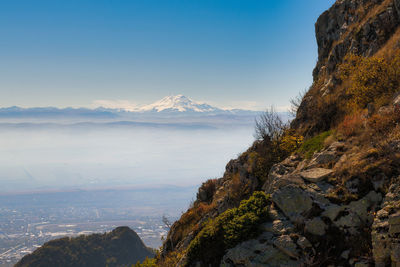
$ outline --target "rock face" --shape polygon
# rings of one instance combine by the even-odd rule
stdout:
[[[395,0],[385,6],[381,5],[384,0],[343,0],[337,2],[327,11],[320,16],[315,26],[316,30],[316,36],[318,47],[318,62],[313,74],[315,80],[322,71],[330,74],[342,60],[348,52],[366,56],[370,56],[377,52],[393,34],[400,23],[399,12],[400,1]],[[368,12],[374,10],[374,15]]]
[[[369,266],[362,257],[354,258],[358,238],[364,234],[365,227],[371,227],[374,220],[374,212],[379,211],[382,200],[382,194],[373,190],[356,200],[339,204],[333,203],[330,196],[335,188],[324,180],[327,176],[336,174],[333,169],[315,168],[316,157],[329,152],[338,161],[343,147],[343,143],[334,143],[325,150],[315,154],[313,158],[305,161],[297,157],[291,157],[273,167],[263,188],[272,194],[272,205],[270,209],[271,221],[261,225],[262,233],[259,238],[244,242],[228,251],[221,262],[221,266],[323,266],[320,255],[330,248],[335,250],[337,266]],[[393,215],[392,228],[388,227],[385,237],[390,236],[390,228],[393,234],[400,230],[400,217]],[[390,251],[385,254],[380,253],[381,246],[376,245],[378,258],[382,255],[389,255],[393,258],[398,256],[393,238]],[[388,243],[387,239],[377,237],[377,244]],[[286,181],[282,183],[276,181],[282,179]],[[289,169],[284,167],[288,165],[293,166]],[[273,191],[269,191],[272,187]]]
[[[397,30],[400,24],[400,0],[338,0],[332,7],[320,16],[315,25],[317,44],[318,42],[318,60],[315,68],[313,72],[314,82],[310,90],[303,99],[297,111],[296,119],[292,121],[292,126],[299,129],[303,129],[306,135],[312,134],[320,130],[326,130],[330,128],[330,122],[336,114],[335,102],[330,105],[325,105],[322,110],[316,105],[321,99],[334,93],[337,87],[341,83],[340,78],[336,71],[344,59],[347,54],[353,54],[365,56],[373,56],[391,40],[398,47],[398,38]],[[322,112],[319,114],[320,120],[314,121],[316,112]],[[391,39],[395,36],[397,41]]]

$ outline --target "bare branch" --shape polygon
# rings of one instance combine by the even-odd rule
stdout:
[[[303,100],[304,97],[307,92],[307,89],[303,89],[305,90],[300,91],[298,95],[291,99],[290,102],[291,105],[289,109],[289,112],[292,117],[296,117],[297,112],[300,105]]]
[[[166,228],[170,229],[172,225],[172,224],[168,218],[167,219],[166,215],[163,215],[162,217],[162,221],[164,224]]]
[[[254,137],[258,140],[269,141],[273,142],[279,140],[283,132],[286,127],[286,125],[275,111],[273,107],[268,109],[256,119],[255,124],[255,132]]]

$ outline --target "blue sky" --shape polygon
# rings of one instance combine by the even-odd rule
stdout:
[[[55,106],[62,107],[95,106],[99,100],[110,103],[147,104],[167,95],[181,94],[222,107],[238,107],[260,109],[272,105],[279,107],[287,106],[290,98],[311,85],[312,79],[311,73],[316,62],[317,50],[314,34],[314,24],[319,15],[333,4],[333,0],[136,0],[127,1],[118,0],[1,0],[0,8],[0,106]]]

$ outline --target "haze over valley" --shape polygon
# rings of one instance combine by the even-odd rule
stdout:
[[[118,109],[70,109],[40,108],[24,109],[15,107],[0,109],[0,180],[2,184],[0,193],[34,191],[107,188],[134,186],[158,187],[162,185],[189,186],[197,185],[207,177],[214,177],[222,175],[226,161],[244,151],[252,141],[253,126],[255,117],[258,113],[249,111],[231,111],[221,110],[205,104],[200,105],[185,97],[179,96],[174,98],[167,97],[143,111],[129,111]]]
[[[133,110],[99,107],[91,109],[85,108],[25,108],[13,107],[0,109],[0,200],[2,204],[0,208],[1,223],[0,232],[0,265],[11,264],[47,241],[58,237],[109,231],[118,226],[126,225],[134,229],[149,247],[160,247],[161,237],[166,235],[167,229],[161,219],[163,215],[173,221],[190,205],[200,184],[209,178],[222,176],[227,162],[245,150],[253,141],[254,121],[259,112],[242,110],[222,110],[206,104],[199,104],[184,95],[166,97],[155,103]]]

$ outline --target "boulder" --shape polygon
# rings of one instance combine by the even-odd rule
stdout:
[[[279,237],[274,241],[274,246],[284,253],[285,254],[292,258],[298,258],[297,246],[296,245],[290,237],[289,235],[283,235]]]
[[[241,266],[251,267],[258,266],[267,267],[290,266],[296,267],[297,266],[302,266],[302,262],[291,259],[287,254],[281,251],[281,249],[277,248],[272,244],[262,244],[255,240],[250,240],[240,244],[233,248],[228,250],[221,262],[220,266],[230,266],[228,267]],[[291,242],[286,243],[282,240],[277,242],[278,246],[282,247],[290,253],[292,246]]]
[[[345,207],[334,204],[330,204],[332,205],[327,206],[325,210],[321,215],[321,216],[329,218],[332,222],[334,221],[342,210],[344,210],[344,208]]]
[[[298,174],[294,174],[290,173],[291,174],[280,175],[274,174],[270,174],[266,182],[263,186],[262,188],[267,194],[271,194],[277,190],[285,186],[290,185],[296,185],[300,186],[305,184],[303,179]]]
[[[272,200],[287,217],[293,222],[297,222],[301,218],[303,214],[311,210],[313,201],[306,191],[299,187],[294,185],[288,185],[278,190],[272,194]]]
[[[320,168],[312,168],[314,169],[310,169],[300,172],[300,176],[304,179],[310,182],[316,183],[321,181],[333,173],[333,171],[328,169]]]
[[[317,217],[313,218],[313,219],[306,221],[305,226],[305,231],[314,235],[321,236],[325,235],[327,227],[327,225],[323,222],[321,218]]]
[[[338,156],[336,152],[334,151],[330,151],[326,150],[319,153],[316,153],[313,158],[309,164],[309,166],[314,166],[322,164],[327,164],[336,161],[336,160]]]

